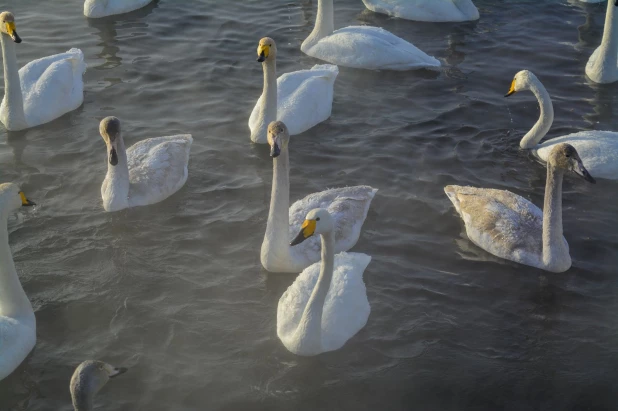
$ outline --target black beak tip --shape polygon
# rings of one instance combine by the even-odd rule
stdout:
[[[116,151],[112,149],[112,150],[110,153],[109,162],[112,166],[116,166],[118,163],[118,159]]]
[[[274,158],[278,157],[280,154],[280,148],[276,145],[272,147],[270,154],[271,157]]]
[[[261,56],[257,58],[257,62],[264,62],[264,60],[265,60],[263,56]]]
[[[299,244],[306,240],[306,239],[303,234],[303,233],[302,229],[297,236],[290,242],[290,246],[294,246]]]
[[[29,207],[29,206],[33,206],[38,205],[34,202],[29,200],[25,200],[28,201],[24,204],[22,204],[22,206]]]
[[[124,367],[121,367],[114,369],[118,372],[109,378],[114,378],[118,376],[127,372],[128,370],[128,368]]]

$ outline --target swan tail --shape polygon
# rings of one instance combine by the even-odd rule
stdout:
[[[313,71],[322,71],[324,72],[322,77],[331,79],[335,79],[338,75],[339,73],[339,69],[337,65],[327,64],[316,64],[310,69]]]
[[[444,187],[444,190],[446,194],[453,204],[456,210],[460,215],[461,213],[460,202],[458,195],[459,191],[463,187],[454,185],[449,185]]]
[[[71,55],[69,58],[73,66],[75,73],[80,75],[84,74],[87,68],[87,64],[85,62],[83,53],[80,49],[76,48],[69,49],[66,53]]]

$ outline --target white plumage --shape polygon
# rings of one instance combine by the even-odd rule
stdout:
[[[395,17],[417,21],[438,22],[458,22],[475,20],[479,19],[479,12],[471,0],[363,0],[366,7],[372,11],[389,15]]]
[[[84,16],[92,18],[99,18],[107,16],[125,13],[136,10],[143,7],[152,2],[152,0],[85,0],[84,5]]]

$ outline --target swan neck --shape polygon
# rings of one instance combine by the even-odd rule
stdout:
[[[108,169],[107,174],[113,181],[120,182],[126,180],[127,184],[129,180],[128,163],[127,157],[126,150],[123,139],[121,137],[117,146],[117,152],[118,162],[115,166],[111,165],[108,160]],[[128,194],[128,187],[127,192]]]
[[[608,68],[612,68],[615,72],[617,68],[618,52],[618,26],[615,21],[618,15],[615,11],[616,7],[613,1],[609,0],[608,3],[605,21],[603,36],[601,44],[601,55],[600,57],[603,61],[603,65],[612,63]]]
[[[108,168],[106,178],[107,183],[104,187],[102,194],[104,201],[104,208],[108,211],[116,211],[128,207],[128,200],[130,185],[129,174],[126,150],[122,137],[120,135],[116,150],[117,150],[118,163],[114,166],[109,163],[109,156],[108,159]]]
[[[8,130],[18,130],[27,128],[23,104],[23,100],[18,67],[17,66],[15,44],[7,34],[1,32],[0,39],[2,50],[4,77],[5,91],[5,105],[6,113],[2,113],[2,120]]]
[[[318,43],[321,39],[330,35],[334,32],[334,9],[333,0],[318,0],[318,6],[315,24],[313,31],[311,33],[303,43],[301,48],[310,47]]]
[[[76,393],[72,400],[73,402],[74,411],[92,411],[93,407],[93,396],[83,392],[81,393]]]
[[[276,62],[275,58],[265,60],[262,64],[263,68],[264,78],[263,91],[258,114],[258,122],[251,136],[252,141],[259,143],[267,143],[267,129],[269,124],[277,119],[277,104],[278,106],[277,93]]]
[[[335,244],[333,231],[322,234],[321,239],[322,244],[320,273],[315,286],[301,318],[297,331],[297,337],[306,344],[310,344],[319,350],[321,346],[322,315],[325,301],[329,290],[333,275],[334,269],[334,246]]]
[[[33,309],[22,287],[17,274],[9,245],[7,225],[7,215],[0,216],[0,315],[13,318],[34,317]]]
[[[570,258],[568,249],[563,238],[562,209],[562,187],[564,171],[555,169],[552,165],[547,164],[547,178],[544,203],[543,216],[543,232],[542,236],[543,244],[543,264],[549,269],[553,271],[565,271],[570,265]],[[568,261],[568,265],[564,270],[560,269]]]
[[[527,149],[534,148],[548,132],[553,122],[554,116],[553,106],[550,95],[542,84],[538,79],[531,79],[530,89],[537,99],[540,106],[540,117],[532,128],[522,139],[519,146],[523,149]]]

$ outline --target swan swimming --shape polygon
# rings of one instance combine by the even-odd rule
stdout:
[[[83,11],[85,16],[91,18],[99,18],[119,14],[127,13],[144,7],[153,1],[151,0],[85,0]]]
[[[22,206],[32,206],[36,204],[27,199],[17,185],[10,183],[0,184],[0,216],[2,220],[0,227],[0,381],[11,374],[22,362],[33,348],[36,342],[36,321],[32,306],[21,285],[14,263],[9,245],[7,222],[9,215]]]
[[[531,90],[536,97],[540,105],[540,118],[530,131],[522,139],[519,146],[523,149],[531,149],[533,154],[542,161],[546,162],[553,147],[559,143],[568,143],[575,147],[590,173],[598,178],[613,179],[618,179],[618,133],[607,131],[583,131],[551,139],[540,144],[540,140],[547,134],[553,122],[554,116],[553,107],[549,93],[535,75],[527,70],[522,70],[515,75],[509,91],[505,96],[506,97],[523,90]]]
[[[618,21],[618,13],[616,10],[618,7],[618,0],[610,0],[608,2],[602,41],[600,46],[594,51],[586,65],[585,71],[588,77],[593,81],[597,83],[611,83],[618,80]]]
[[[563,236],[562,211],[562,185],[564,174],[568,171],[572,171],[581,176],[588,182],[595,183],[594,179],[585,168],[575,148],[567,143],[561,143],[554,146],[550,153],[547,165],[547,177],[543,211],[522,197],[505,190],[487,189],[450,185],[445,187],[445,192],[464,221],[468,237],[475,244],[490,253],[501,258],[553,272],[563,272],[572,267],[568,244]]]
[[[186,182],[188,175],[188,165],[190,149],[193,140],[190,134],[151,138],[140,141],[126,150],[121,131],[119,118],[111,116],[103,119],[100,123],[99,131],[107,146],[108,158],[108,170],[101,188],[104,210],[109,211],[116,211],[129,207],[149,205],[162,201],[180,189]]]
[[[299,229],[308,211],[318,207],[327,209],[333,217],[335,226],[334,239],[335,252],[346,251],[353,247],[357,242],[371,202],[377,190],[369,186],[359,186],[331,189],[311,194],[289,206],[289,155],[288,151],[289,135],[287,128],[283,122],[278,121],[269,124],[268,135],[273,161],[273,174],[270,206],[266,230],[261,249],[261,262],[264,268],[271,272],[283,272],[298,273],[310,265],[320,260],[320,243],[317,237],[309,240],[297,247],[290,247],[289,240]]]
[[[363,2],[368,9],[374,12],[386,14],[394,17],[418,21],[435,22],[458,22],[479,20],[479,12],[471,0],[363,0]]]
[[[280,120],[285,122],[291,135],[299,134],[309,129],[330,117],[332,109],[334,83],[339,71],[336,65],[316,65],[309,70],[302,70],[283,74],[277,80],[276,75],[276,64],[277,48],[274,40],[267,37],[260,40],[257,51],[258,57],[257,61],[262,63],[264,75],[264,83],[263,92],[252,111],[249,121],[249,127],[251,131],[251,140],[256,143],[267,144],[267,128],[271,121]]]
[[[290,244],[294,246],[317,234],[321,234],[322,250],[321,261],[306,268],[280,298],[277,311],[277,333],[284,346],[292,353],[304,356],[311,356],[341,348],[347,341],[366,325],[370,309],[362,276],[372,257],[359,253],[342,253],[335,255],[335,245],[334,232],[336,223],[327,210],[319,208],[309,211],[298,235]]]
[[[391,70],[407,70],[421,68],[437,68],[442,64],[436,59],[428,55],[410,43],[381,28],[366,26],[351,26],[334,31],[334,9],[333,0],[318,0],[318,10],[314,29],[301,45],[301,51],[310,56],[341,66],[374,70],[386,69]]]
[[[81,106],[83,102],[83,81],[82,76],[86,69],[83,53],[80,49],[73,48],[65,53],[58,54],[31,61],[18,71],[17,64],[15,45],[21,43],[21,39],[17,33],[13,14],[6,11],[0,14],[0,39],[2,50],[4,69],[5,94],[0,107],[0,120],[8,130],[14,131],[21,130],[49,122]]]
[[[72,376],[70,383],[70,390],[73,406],[75,411],[91,411],[93,408],[93,403],[94,397],[107,383],[111,379],[126,372],[127,368],[122,367],[118,368],[106,363],[99,361],[88,360],[83,362],[77,367]]]

